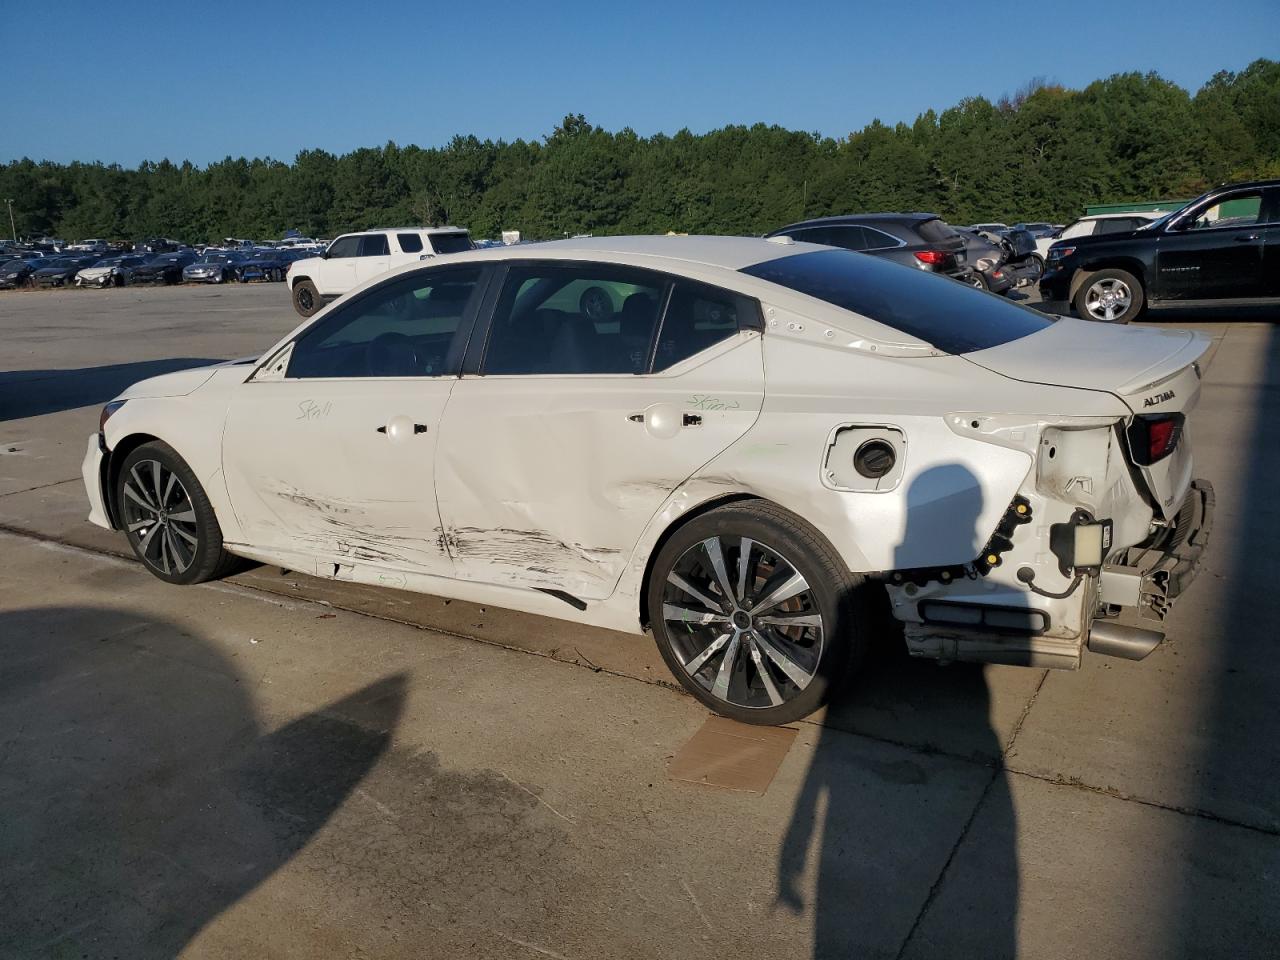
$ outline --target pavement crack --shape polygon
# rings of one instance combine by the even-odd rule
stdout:
[[[0,498],[6,497],[69,483],[82,479],[79,477],[74,477],[66,479],[54,481],[0,494]]]
[[[940,892],[946,876],[960,848],[966,839],[981,808],[992,788],[1005,771],[1002,766],[995,766],[983,790],[958,835],[948,854],[947,858],[930,888],[908,931],[895,955],[895,960],[901,960],[917,930]]]
[[[1006,773],[1066,788],[1075,789],[1099,795],[1122,802],[1132,803],[1172,813],[1251,831],[1270,837],[1280,837],[1280,829],[1238,820],[1200,808],[1171,804],[1126,794],[1110,788],[1094,786],[1074,778],[1034,773],[1005,766]]]

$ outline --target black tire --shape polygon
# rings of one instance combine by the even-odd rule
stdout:
[[[774,725],[799,720],[823,706],[839,681],[860,662],[867,644],[867,608],[860,577],[851,574],[830,543],[808,523],[771,503],[750,501],[715,508],[689,522],[671,537],[656,556],[648,585],[648,617],[661,655],[682,686],[713,711],[741,722]],[[778,603],[767,602],[782,583],[793,582],[792,573],[803,577],[804,591]],[[720,604],[719,612],[668,579],[676,575],[708,600]],[[720,587],[713,557],[717,552],[729,578],[729,595]],[[739,567],[744,540],[750,542],[746,572]],[[800,618],[817,626],[778,626],[779,620],[800,624]],[[735,655],[726,672],[725,662],[731,651]]]
[[[233,571],[241,561],[222,549],[222,534],[213,509],[201,485],[185,461],[168,445],[159,440],[142,444],[126,456],[118,473],[114,493],[117,512],[135,555],[153,575],[169,583],[187,585],[219,578]],[[168,482],[170,476],[176,479],[176,484]]]
[[[1139,280],[1129,272],[1116,268],[1107,268],[1086,274],[1080,283],[1072,300],[1076,314],[1083,319],[1112,323],[1128,323],[1141,315],[1145,305],[1145,293]],[[1109,289],[1117,299],[1107,302],[1106,293]]]
[[[985,276],[981,271],[974,269],[964,282],[978,289],[986,291],[989,290],[989,285]]]
[[[302,279],[295,284],[292,291],[292,301],[296,312],[303,317],[311,317],[323,307],[323,301],[314,284],[310,280]]]

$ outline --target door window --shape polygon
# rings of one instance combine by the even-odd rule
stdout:
[[[865,250],[876,250],[899,247],[903,245],[902,241],[880,230],[869,227],[863,227],[864,237],[866,243]]]
[[[1237,228],[1255,224],[1260,220],[1261,202],[1261,192],[1229,196],[1196,213],[1186,229],[1192,230],[1222,228]]]
[[[378,286],[304,332],[294,345],[286,377],[293,378],[412,377],[439,376],[447,371],[460,327],[478,287],[480,267],[421,273]]]
[[[355,257],[359,254],[360,236],[345,236],[338,239],[331,244],[327,254],[330,259]]]
[[[838,247],[858,251],[868,249],[863,227],[856,225],[832,225],[830,226],[806,228],[794,232],[790,235],[800,241]]]
[[[653,335],[666,284],[663,276],[651,272],[606,264],[534,264],[514,266],[510,271],[495,310],[483,367],[484,374],[637,374],[646,371]]]
[[[388,240],[385,234],[364,235],[361,239],[359,256],[363,257],[380,256],[388,256],[390,252]]]
[[[1095,234],[1100,235],[1127,232],[1135,228],[1135,220],[1131,218],[1110,218],[1103,220],[1097,221],[1097,228]]]
[[[680,280],[675,282],[667,310],[662,322],[653,368],[655,372],[664,370],[734,335],[741,328],[760,328],[761,321],[758,303],[752,299],[714,287],[690,281]]]
[[[416,253],[423,251],[423,243],[420,235],[411,233],[399,233],[397,238],[401,251],[405,253]]]

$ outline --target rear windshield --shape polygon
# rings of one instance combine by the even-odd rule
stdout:
[[[453,233],[451,234],[434,234],[430,236],[431,244],[436,253],[445,254],[467,251],[474,248],[468,233]]]
[[[742,272],[844,308],[910,335],[950,354],[961,354],[1001,345],[1045,329],[1053,322],[1050,317],[940,275],[919,271],[884,259],[843,250],[832,250],[789,256],[744,268]]]

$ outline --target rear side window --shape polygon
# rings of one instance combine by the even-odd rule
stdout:
[[[405,253],[416,253],[423,251],[423,243],[420,235],[409,233],[399,233],[397,238],[401,251]]]
[[[762,325],[757,301],[718,288],[681,279],[674,284],[668,306],[663,319],[654,358],[653,372],[664,370],[732,336],[740,329],[758,328]]]
[[[928,243],[943,243],[958,237],[957,232],[949,225],[940,219],[932,219],[919,223],[916,229],[920,236]]]
[[[359,256],[363,257],[378,256],[388,256],[390,252],[388,238],[383,234],[365,235],[361,239]]]
[[[433,250],[439,254],[445,254],[461,252],[474,249],[468,233],[447,233],[445,234],[434,234],[429,237]]]
[[[1053,322],[1049,317],[944,277],[905,267],[882,258],[851,255],[846,251],[832,250],[783,257],[745,268],[742,272],[857,313],[923,341],[950,354],[961,354],[1001,345],[1045,329]]]
[[[839,247],[846,249],[858,251],[866,248],[864,229],[857,225],[830,225],[819,227],[810,227],[791,231],[789,235],[800,241]]]
[[[663,275],[609,264],[530,264],[514,266],[509,272],[494,313],[483,369],[484,374],[600,374],[643,373],[646,368],[666,284]]]

